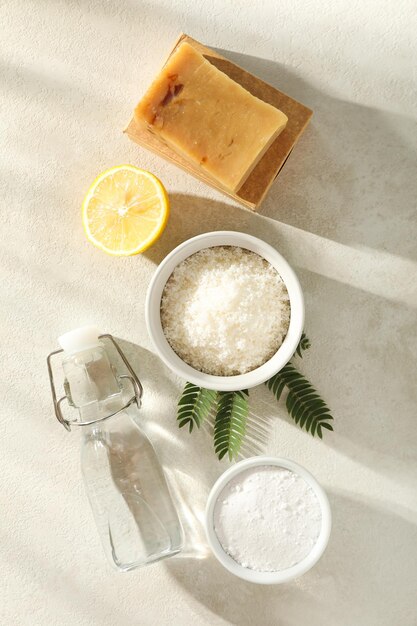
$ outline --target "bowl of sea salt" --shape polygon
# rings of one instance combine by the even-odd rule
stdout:
[[[236,231],[216,231],[202,234],[187,240],[170,252],[157,267],[148,287],[145,305],[145,319],[149,335],[159,357],[179,377],[201,387],[218,391],[233,391],[251,388],[268,380],[284,367],[296,350],[304,327],[304,300],[300,284],[294,270],[277,250],[259,238]]]
[[[287,582],[305,573],[315,565],[325,551],[331,531],[331,512],[326,494],[313,476],[303,467],[288,459],[260,456],[241,461],[222,474],[211,490],[206,509],[206,533],[212,551],[221,564],[232,573],[247,581],[263,584],[274,584]]]

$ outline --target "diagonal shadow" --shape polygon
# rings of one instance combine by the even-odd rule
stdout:
[[[329,495],[333,516],[332,534],[326,552],[315,567],[301,578],[284,585],[255,585],[239,579],[228,572],[211,556],[202,561],[191,559],[173,559],[165,564],[166,569],[183,589],[214,613],[229,623],[238,626],[290,624],[303,624],[308,614],[308,623],[314,626],[337,623],[346,626],[357,624],[391,626],[404,605],[408,606],[417,592],[417,582],[414,574],[417,540],[417,525],[405,517],[403,513],[388,509],[378,503],[356,497],[351,494],[331,491]],[[414,616],[410,613],[408,621],[403,621],[404,626],[414,626]]]
[[[415,199],[417,195],[417,179],[415,175],[417,127],[413,118],[341,100],[325,93],[301,77],[292,69],[277,62],[231,51],[219,49],[220,53],[313,109],[314,113],[310,126],[286,163],[261,208],[262,214],[296,227],[350,246],[366,246],[417,260],[417,221],[415,217]]]

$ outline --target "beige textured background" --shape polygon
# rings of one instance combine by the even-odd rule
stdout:
[[[412,626],[417,624],[416,382],[416,138],[416,22],[414,0],[235,2],[228,0],[72,1],[0,1],[1,199],[1,360],[0,623],[9,626],[245,625],[298,626]],[[291,457],[311,470],[328,490],[334,515],[334,529],[327,552],[315,569],[296,582],[278,587],[256,587],[233,578],[208,555],[201,526],[202,512],[208,491],[227,463],[216,462],[207,432],[179,432],[174,420],[175,400],[181,386],[152,353],[144,324],[143,299],[155,265],[175,244],[196,233],[223,228],[240,229],[262,237],[277,247],[296,268],[306,294],[308,333],[314,346],[300,365],[334,409],[336,432],[321,442],[299,431],[262,387],[252,395],[254,418],[268,438],[257,442],[258,450]],[[53,418],[44,359],[60,333],[89,321],[123,339],[147,390],[143,418],[172,480],[187,532],[187,547],[181,557],[129,574],[116,574],[105,564],[79,474],[79,433],[66,433]],[[315,109],[315,117],[266,201],[263,216],[251,215],[178,170],[132,144],[121,133],[135,103],[181,30],[219,49],[246,68]],[[121,260],[108,257],[85,242],[80,219],[80,202],[94,176],[106,167],[123,162],[138,164],[159,174],[172,198],[172,218],[162,240],[145,256]]]

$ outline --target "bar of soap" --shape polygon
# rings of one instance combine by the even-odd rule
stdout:
[[[180,155],[196,165],[230,192],[238,190],[275,139],[285,127],[288,120],[287,116],[278,109],[255,97],[209,62],[190,44],[183,42],[170,57],[162,70],[135,109],[135,120],[157,136]]]

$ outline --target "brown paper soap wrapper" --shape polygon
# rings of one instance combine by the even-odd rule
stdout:
[[[281,170],[297,141],[305,129],[312,115],[312,111],[307,107],[246,71],[225,58],[213,50],[182,33],[170,54],[172,54],[181,42],[186,41],[193,46],[211,63],[258,98],[276,107],[288,116],[287,126],[270,147],[239,190],[235,193],[226,190],[210,177],[185,159],[177,154],[154,135],[137,125],[133,117],[125,130],[130,139],[180,167],[184,170],[216,189],[224,193],[245,206],[255,211],[259,210],[260,205],[273,182]]]

